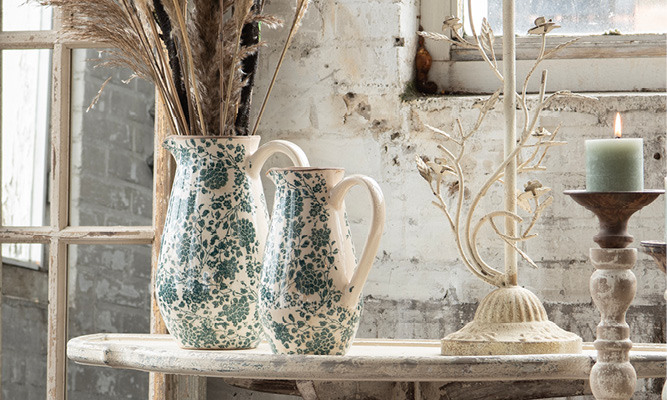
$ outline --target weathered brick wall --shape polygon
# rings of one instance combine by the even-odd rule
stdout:
[[[415,45],[417,2],[409,0],[342,0],[335,2],[313,1],[302,29],[291,48],[260,129],[264,141],[277,138],[293,140],[306,150],[313,165],[346,167],[348,174],[364,173],[379,181],[387,201],[387,223],[381,249],[364,291],[366,304],[358,337],[373,337],[438,339],[471,319],[477,303],[492,288],[476,280],[460,263],[445,217],[431,204],[431,192],[417,173],[413,161],[416,154],[436,155],[434,135],[423,127],[424,122],[451,131],[458,116],[467,126],[476,118],[475,97],[448,97],[402,101],[401,96],[410,77]],[[594,217],[561,193],[584,185],[583,139],[609,137],[614,112],[624,113],[626,134],[645,138],[646,188],[661,188],[665,170],[665,111],[667,100],[664,94],[601,95],[597,104],[560,103],[544,113],[541,124],[551,129],[563,121],[562,137],[569,145],[551,150],[546,162],[549,171],[520,180],[536,179],[553,188],[554,202],[537,227],[540,237],[525,244],[524,250],[533,256],[540,269],[520,265],[520,282],[541,297],[552,320],[590,341],[599,318],[586,287],[592,270],[586,256],[597,228]],[[83,225],[150,224],[150,175],[144,163],[152,147],[152,126],[147,111],[152,101],[152,88],[137,80],[128,87],[111,83],[97,107],[84,116],[79,109],[79,135],[74,138],[75,173],[74,190],[76,204],[73,222]],[[146,247],[114,246],[78,246],[72,259],[71,303],[71,336],[97,332],[143,332],[148,331],[149,253]],[[647,256],[641,256],[635,271],[638,278],[638,293],[629,314],[633,340],[640,342],[664,342],[664,279]],[[146,398],[146,374],[76,366],[70,378],[73,399]],[[469,182],[473,190],[499,161],[502,138],[502,116],[499,107],[491,113],[470,146],[470,154],[463,160],[466,171],[477,176]],[[664,204],[662,199],[632,218],[631,229],[636,242],[664,237]],[[367,194],[354,189],[346,202],[356,244],[360,247],[369,223]],[[84,109],[108,74],[101,70],[84,69],[74,82],[86,82],[79,103]],[[232,389],[211,378],[208,398],[265,399],[285,398]],[[264,50],[256,92],[256,105],[264,92],[279,49],[275,46]],[[490,246],[483,252],[491,266],[503,263],[500,248],[488,233],[481,239]],[[658,399],[656,383],[644,384],[635,399]],[[270,2],[267,10],[284,16],[292,3]],[[285,31],[265,31],[261,34],[270,44],[284,37]],[[493,203],[501,201],[501,190],[493,189],[488,197]],[[266,181],[268,199],[273,185]],[[84,58],[97,57],[91,50]],[[284,165],[284,159],[269,161]],[[6,301],[3,310],[14,305]],[[129,93],[132,87],[141,94]]]
[[[73,82],[73,136],[72,167],[73,179],[71,216],[73,225],[151,225],[152,195],[152,172],[146,161],[152,153],[154,94],[152,85],[137,79],[126,85],[121,81],[130,77],[126,71],[93,68],[94,63],[82,60],[98,58],[97,50],[75,52]],[[150,294],[150,246],[142,245],[105,246],[81,245],[71,247],[70,262],[70,303],[69,332],[70,337],[99,332],[124,332],[145,333],[149,332]],[[127,398],[146,399],[148,395],[148,373],[81,366],[70,362],[68,366],[69,398],[82,400]],[[88,112],[83,112],[108,76],[113,76],[95,107]]]
[[[47,317],[47,275],[45,271],[37,271],[5,264],[2,268],[2,392],[3,399],[42,399],[46,397]]]
[[[365,288],[365,308],[358,337],[438,339],[458,329],[472,319],[477,304],[492,288],[473,277],[460,261],[449,226],[441,212],[431,204],[432,194],[413,166],[417,154],[437,155],[437,137],[423,126],[424,122],[452,133],[457,117],[467,126],[473,125],[478,113],[473,104],[479,97],[418,98],[403,102],[401,96],[410,77],[414,54],[417,6],[411,1],[315,1],[311,6],[303,26],[288,55],[260,129],[264,141],[280,138],[294,141],[307,152],[313,166],[344,166],[348,174],[361,173],[376,178],[384,192],[387,204],[387,224],[378,256]],[[562,327],[581,335],[585,341],[592,341],[599,316],[588,293],[588,281],[593,269],[587,259],[588,249],[596,246],[592,239],[598,228],[594,216],[562,194],[564,190],[585,187],[584,139],[611,137],[615,111],[622,112],[626,136],[644,138],[646,188],[663,188],[667,97],[663,94],[602,94],[598,103],[559,102],[542,114],[541,125],[551,129],[563,122],[560,139],[568,142],[567,146],[553,148],[546,160],[547,172],[521,177],[520,184],[535,178],[553,189],[554,202],[536,228],[540,236],[522,245],[541,268],[534,270],[521,262],[519,282],[542,298],[550,318]],[[628,315],[634,342],[665,342],[665,278],[648,256],[640,254],[635,270],[639,290]],[[469,152],[463,162],[472,192],[500,161],[503,136],[502,106],[496,106],[468,146]],[[664,199],[660,199],[632,218],[631,229],[637,248],[642,240],[662,240],[665,231]],[[369,224],[369,202],[363,190],[353,190],[347,198],[348,214],[359,251]],[[481,236],[484,257],[491,265],[502,269],[502,248],[490,233]],[[264,49],[256,98],[263,95],[277,50]],[[635,399],[658,399],[660,382],[641,383]],[[220,388],[217,383],[210,382],[211,393],[253,398],[245,391]],[[496,206],[502,202],[502,189],[492,189],[487,199]],[[291,5],[271,2],[268,10],[285,14]],[[284,36],[284,32],[262,32],[267,43]],[[267,198],[271,198],[272,184],[266,180]]]

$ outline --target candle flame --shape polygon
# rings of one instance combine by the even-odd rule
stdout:
[[[614,127],[614,137],[617,138],[621,138],[622,136],[622,124],[621,120],[620,113],[617,112]]]

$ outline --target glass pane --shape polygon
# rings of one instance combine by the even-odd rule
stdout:
[[[47,178],[50,112],[50,90],[51,50],[3,50],[2,56],[2,226],[44,226],[48,210]],[[41,245],[15,245],[2,244],[3,256],[34,264],[41,263]]]
[[[667,32],[667,3],[663,0],[603,0],[592,2],[588,0],[536,0],[532,1],[516,1],[516,32],[521,35],[525,35],[530,28],[534,26],[534,20],[541,16],[552,19],[563,27],[553,32],[557,34],[601,34],[606,32],[618,30],[621,34],[642,33],[662,33]],[[502,30],[502,0],[489,0],[487,4],[479,4],[485,2],[473,2],[473,11],[480,15],[488,15],[489,22],[496,33],[500,34]]]
[[[5,264],[9,264],[20,267],[33,269],[35,270],[45,268],[48,257],[44,245],[40,244],[12,243],[2,244],[2,259]]]
[[[3,289],[2,314],[2,399],[13,399],[40,400],[46,398],[47,348],[47,339],[48,273],[44,270],[36,271],[5,264],[2,269]]]
[[[4,31],[48,30],[52,28],[52,11],[50,7],[42,7],[32,2],[28,2],[24,0],[2,0],[2,27]]]
[[[154,86],[138,78],[123,84],[131,75],[131,71],[94,67],[103,56],[98,50],[74,50],[73,58],[71,128],[72,137],[71,158],[71,224],[104,226],[121,225],[151,225],[152,205],[152,167],[154,112]],[[96,104],[86,111],[109,76],[110,81],[106,84]]]
[[[100,246],[90,245],[69,246],[69,338],[96,333],[149,333],[150,305],[150,269],[151,251],[150,246],[140,245]],[[68,360],[68,400],[126,399],[148,399],[148,373],[125,370],[78,365]]]

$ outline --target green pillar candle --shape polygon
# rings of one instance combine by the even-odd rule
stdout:
[[[643,175],[643,140],[639,138],[617,138],[613,139],[585,140],[586,164],[586,189],[590,192],[638,191],[644,190]]]

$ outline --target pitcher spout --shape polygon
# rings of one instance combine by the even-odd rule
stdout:
[[[176,140],[174,140],[178,137],[174,135],[168,137],[163,141],[162,146],[164,148],[173,154],[174,150],[176,147]]]

